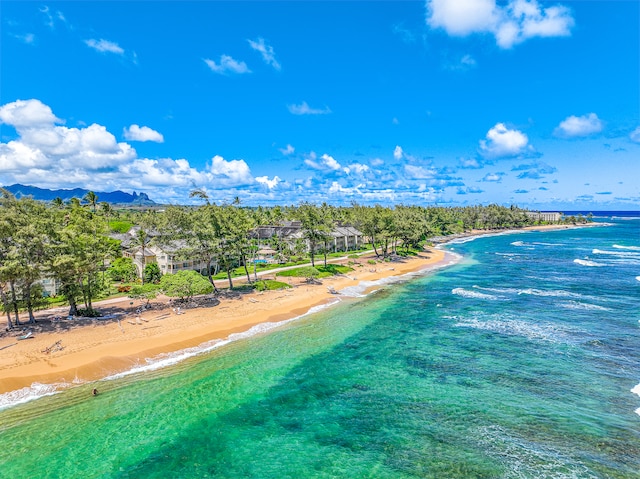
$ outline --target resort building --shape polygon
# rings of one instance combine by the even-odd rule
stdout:
[[[310,249],[309,241],[304,238],[301,222],[297,221],[289,221],[277,226],[272,225],[266,226],[261,226],[253,230],[251,237],[258,240],[258,247],[261,249],[258,251],[259,259],[264,259],[268,262],[269,258],[261,258],[260,255],[264,255],[265,251],[269,251],[269,254],[277,256],[278,253],[272,248],[283,250],[283,247],[292,252],[302,248],[305,253]],[[363,234],[353,226],[336,224],[330,234],[331,238],[329,248],[332,252],[357,250],[364,241]]]
[[[140,226],[134,226],[125,234],[111,235],[115,239],[120,240],[124,256],[132,259],[140,278],[146,265],[157,263],[162,274],[172,274],[182,270],[194,270],[203,274],[207,274],[207,264],[199,258],[186,258],[178,252],[185,249],[186,243],[182,241],[174,241],[168,244],[160,244],[152,240],[143,248],[136,239]],[[297,254],[302,255],[307,253],[310,247],[309,242],[305,238],[300,221],[289,221],[277,226],[273,225],[256,227],[249,236],[256,241],[257,250],[253,258],[248,258],[248,262],[269,263],[287,262],[289,256]],[[353,226],[337,224],[330,234],[331,239],[328,245],[331,252],[348,251],[356,250],[364,243],[363,234]],[[149,239],[157,237],[158,233],[148,232]],[[215,268],[217,263],[213,262],[210,267]]]
[[[196,259],[180,259],[175,255],[181,246],[176,244],[170,247],[154,245],[144,247],[144,256],[143,254],[142,247],[138,246],[123,251],[123,256],[131,258],[138,272],[141,277],[145,267],[150,264],[157,263],[162,274],[173,274],[182,270],[194,270],[206,274],[207,266],[206,262]]]
[[[172,274],[182,270],[194,270],[203,274],[207,274],[207,263],[199,259],[191,258],[185,259],[178,255],[178,251],[186,246],[185,242],[175,241],[169,244],[149,244],[144,247],[136,244],[135,239],[140,226],[134,226],[127,233],[123,234],[112,235],[113,238],[121,241],[121,244],[123,257],[131,258],[137,270],[139,276],[142,277],[143,272],[146,265],[157,263],[162,274]],[[149,232],[149,239],[159,236],[153,232]],[[215,268],[215,263],[210,266]]]
[[[543,221],[553,223],[559,222],[562,218],[562,213],[558,212],[537,212],[527,211],[526,214],[531,218],[536,221]]]

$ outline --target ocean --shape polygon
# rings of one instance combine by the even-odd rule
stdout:
[[[360,297],[352,291],[337,304],[273,328],[268,334],[257,330],[231,341],[158,359],[130,374],[79,386],[0,410],[0,478],[36,478],[374,478],[639,478],[640,470],[640,213],[596,215],[602,226],[553,231],[508,233],[462,240],[445,246],[457,263]],[[23,401],[25,397],[5,396],[3,400]],[[93,386],[100,390],[98,397],[89,397]],[[37,384],[32,391],[53,392]]]

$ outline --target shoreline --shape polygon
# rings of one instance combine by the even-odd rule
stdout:
[[[546,225],[513,230],[475,231],[450,237],[414,257],[371,265],[367,262],[373,255],[360,257],[352,273],[322,279],[322,284],[308,284],[298,278],[286,278],[293,288],[282,290],[225,295],[220,299],[175,313],[168,298],[162,297],[151,302],[152,309],[135,314],[145,301],[126,299],[95,303],[102,311],[111,313],[105,319],[61,320],[54,324],[50,319],[55,310],[38,312],[40,323],[49,323],[49,328],[36,327],[32,338],[18,342],[16,335],[0,337],[0,409],[79,385],[136,373],[145,369],[158,369],[240,339],[264,332],[342,301],[362,297],[389,284],[406,280],[409,275],[423,274],[455,263],[450,253],[440,248],[463,239],[498,234],[511,234],[519,232],[576,228],[584,225]],[[45,351],[57,344],[61,348],[50,352]],[[344,294],[331,294],[330,288]]]
[[[8,407],[20,400],[17,396],[35,394],[35,390],[41,390],[39,396],[66,388],[125,374],[160,357],[165,358],[193,348],[201,348],[207,344],[228,343],[238,337],[260,333],[264,329],[271,329],[341,301],[356,299],[382,287],[387,283],[401,281],[408,275],[429,271],[447,265],[450,257],[444,250],[429,248],[415,257],[372,265],[366,263],[370,256],[361,257],[352,273],[322,279],[322,284],[308,284],[297,278],[286,278],[293,288],[280,290],[226,295],[220,299],[191,308],[181,307],[180,314],[174,312],[168,298],[162,297],[151,302],[152,308],[137,315],[134,311],[145,302],[124,297],[121,301],[107,300],[108,305],[95,304],[101,311],[109,312],[108,319],[89,319],[61,320],[55,323],[46,318],[54,314],[51,310],[38,313],[39,320],[32,337],[26,340],[17,340],[18,333],[0,338],[0,408]],[[56,344],[63,348],[46,353],[46,349]],[[329,288],[339,291],[348,290],[346,295],[330,293]],[[2,395],[13,404],[3,404]]]

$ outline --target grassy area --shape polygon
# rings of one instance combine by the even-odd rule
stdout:
[[[122,220],[110,220],[109,222],[109,226],[112,231],[118,233],[125,233],[129,231],[129,229],[134,225],[131,222]]]
[[[320,278],[327,277],[339,274],[344,274],[353,271],[353,268],[346,266],[339,265],[335,264],[327,264],[327,266],[316,266],[315,268],[319,273],[317,277]],[[289,277],[306,277],[307,273],[308,267],[304,267],[302,268],[296,268],[289,270],[278,272],[276,276]]]
[[[255,283],[255,289],[259,291],[267,291],[283,289],[292,288],[289,284],[282,282],[274,280],[262,280]]]

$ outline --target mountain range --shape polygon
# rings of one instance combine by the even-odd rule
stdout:
[[[18,184],[3,187],[18,198],[25,196],[30,196],[37,200],[46,201],[52,201],[54,198],[59,197],[66,202],[75,197],[81,200],[90,191],[82,188],[53,190]],[[100,192],[94,191],[98,198],[98,202],[107,202],[113,204],[146,205],[152,205],[157,204],[144,193],[136,193],[135,191],[131,194],[119,190],[112,192]]]

